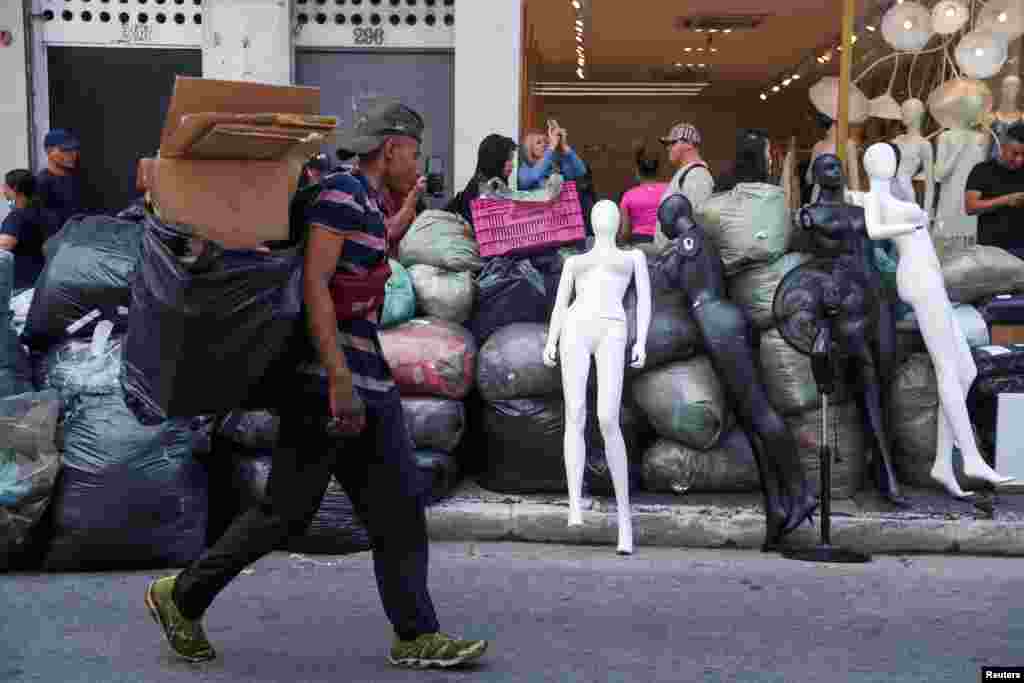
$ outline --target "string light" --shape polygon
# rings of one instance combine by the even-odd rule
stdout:
[[[578,67],[576,70],[576,75],[580,80],[584,80],[586,75],[584,69],[586,65],[586,56],[584,46],[584,34],[585,22],[582,5],[580,0],[572,0],[571,4],[576,11],[573,28],[575,32],[577,60]]]

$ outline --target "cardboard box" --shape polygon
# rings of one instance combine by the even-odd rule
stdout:
[[[196,235],[230,248],[253,248],[267,241],[287,240],[288,236],[290,200],[296,189],[302,165],[322,147],[335,122],[329,117],[319,117],[320,89],[313,87],[275,86],[245,82],[224,81],[178,76],[162,134],[159,158],[141,160],[138,174],[164,221],[190,227]]]

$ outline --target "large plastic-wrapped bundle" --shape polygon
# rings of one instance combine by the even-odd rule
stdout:
[[[483,266],[479,251],[479,247],[473,235],[473,227],[467,221],[457,214],[436,210],[430,210],[420,213],[399,244],[399,261],[407,267],[417,264],[430,265],[451,271],[479,271]]]
[[[700,451],[668,439],[660,439],[646,451],[643,457],[643,482],[647,491],[683,494],[689,492],[743,492],[760,490],[760,481],[757,463],[748,438],[740,428],[734,428],[722,438],[718,446],[710,450]]]
[[[132,286],[132,300],[125,346],[122,382],[128,403],[143,424],[155,424],[170,417],[189,417],[232,410],[246,404],[246,399],[302,320],[302,252],[298,247],[269,251],[222,249],[213,243],[204,243],[204,251],[194,263],[186,264],[181,256],[189,238],[149,216],[143,236],[138,270]]]
[[[958,250],[942,260],[942,271],[948,295],[953,302],[973,303],[981,299],[1000,294],[1024,291],[1024,261],[1004,250],[993,246],[977,245],[968,249]]]
[[[728,280],[728,291],[730,299],[744,310],[751,321],[758,329],[774,328],[773,303],[776,290],[781,281],[791,270],[813,258],[809,253],[791,252],[769,263],[758,265],[738,273]]]
[[[631,368],[631,352],[636,340],[636,296],[634,287],[630,286],[624,298],[624,306],[627,318],[628,334],[626,360],[626,375],[632,378],[670,363],[692,359],[701,351],[703,345],[699,330],[692,318],[681,292],[676,290],[655,290],[652,294],[652,315],[647,337],[645,366],[639,369]]]
[[[836,406],[830,405],[828,411],[828,443],[833,450],[831,486],[832,496],[839,499],[852,497],[861,487],[866,470],[866,455],[867,443],[860,410],[855,401]],[[820,484],[820,409],[784,419],[797,442],[801,460],[816,492]]]
[[[477,370],[477,386],[483,399],[490,401],[561,395],[561,375],[559,367],[549,368],[543,363],[543,353],[547,337],[547,326],[539,323],[516,323],[500,329],[489,338],[480,351]]]
[[[633,397],[658,434],[663,438],[679,442],[691,448],[706,450],[713,448],[732,425],[732,417],[723,388],[707,357],[701,356],[688,361],[673,363],[643,374],[632,383]]]
[[[786,208],[784,191],[780,186],[764,183],[740,183],[731,190],[713,195],[698,208],[697,221],[718,245],[726,275],[732,275],[757,264],[773,262],[788,251],[793,225]]]
[[[55,432],[60,410],[60,398],[56,391],[51,390],[0,399],[0,441],[4,446],[0,451],[0,571],[9,569],[23,551],[33,528],[39,521],[51,500],[56,479],[61,466],[61,458],[55,442]]]
[[[968,410],[974,424],[978,438],[984,449],[991,453],[995,453],[999,395],[1005,393],[1024,393],[1024,345],[1016,344],[1004,346],[984,346],[971,349],[979,373],[968,394],[967,401]]]
[[[475,376],[477,349],[474,339],[466,329],[454,323],[435,318],[418,318],[409,322],[381,332],[379,336],[384,356],[388,363],[401,393],[410,396],[431,396],[460,400],[464,399],[472,387]]]
[[[477,299],[469,325],[479,345],[483,345],[497,330],[514,323],[547,323],[548,301],[553,298],[544,275],[527,258],[517,259],[502,257],[495,257],[488,260],[477,277]]]
[[[53,499],[55,536],[45,562],[47,570],[93,570],[184,566],[196,558],[204,547],[208,509],[207,471],[192,455],[193,434],[191,420],[174,419],[155,426],[140,425],[127,405],[118,380],[123,351],[120,339],[105,344],[101,333],[89,347],[54,348],[48,363],[50,386],[59,390],[65,403],[63,434],[64,470]]]
[[[450,454],[458,447],[466,428],[466,416],[463,402],[455,400],[424,397],[426,398],[402,398],[402,405],[408,431],[416,448],[426,451],[437,451]]]
[[[791,416],[817,409],[820,403],[820,395],[812,370],[810,357],[800,353],[784,340],[777,330],[769,330],[762,335],[759,350],[762,380],[770,402],[781,415]],[[835,383],[836,392],[828,399],[835,404],[844,403],[852,397],[851,389],[845,382],[839,381]]]
[[[46,264],[37,281],[21,340],[30,348],[44,350],[70,336],[89,333],[91,328],[68,328],[96,309],[100,311],[98,318],[117,320],[119,311],[131,303],[131,283],[139,260],[142,229],[139,223],[104,216],[77,216],[68,220],[60,231],[46,242],[45,251],[47,255]]]
[[[475,282],[473,274],[467,271],[450,271],[430,265],[417,264],[409,267],[408,272],[414,288],[418,313],[425,317],[434,317],[460,324],[468,320],[473,309],[475,288]]]
[[[988,345],[990,341],[990,336],[988,324],[982,314],[976,307],[966,304],[953,304],[954,315],[971,348]],[[896,324],[897,330],[901,332],[919,332],[916,316],[911,308]]]
[[[384,329],[392,327],[408,321],[416,316],[416,298],[411,277],[406,269],[397,260],[389,259],[391,274],[386,285],[384,303],[381,316],[380,327]]]

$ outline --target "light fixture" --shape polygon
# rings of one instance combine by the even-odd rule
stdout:
[[[772,91],[774,92],[778,92],[780,91],[780,87],[777,85],[772,87]]]
[[[732,31],[732,29],[723,29],[722,33],[727,34],[731,33]]]
[[[577,24],[575,25],[582,27],[583,25],[583,21],[580,19],[576,19],[575,23]]]
[[[577,0],[572,0],[571,4],[576,10],[580,10],[581,9],[581,5],[579,1]]]
[[[702,28],[697,28],[693,31],[700,33],[704,32],[704,29]]]
[[[578,59],[578,65],[581,67],[585,66],[585,59],[581,57],[581,58]]]
[[[867,25],[865,26],[866,30],[867,30],[871,32],[875,32],[876,28],[875,26],[871,25]]]
[[[763,101],[768,99],[767,95],[765,93],[761,93],[760,95],[760,99],[763,100]]]
[[[682,83],[650,82],[612,83],[571,81],[573,82],[535,82],[531,84],[531,91],[538,96],[565,97],[634,97],[639,96],[662,97],[696,96],[710,84],[705,81],[693,81]]]
[[[704,48],[703,47],[699,47],[698,49],[697,47],[697,52],[704,52]]]
[[[786,79],[782,81],[782,86],[784,87],[788,87],[788,86],[791,82],[791,80],[790,79]]]
[[[1005,64],[1008,54],[1008,46],[1003,38],[983,30],[974,30],[963,37],[955,50],[954,55],[965,76],[979,80],[989,78],[997,74]]]
[[[800,79],[800,75],[798,74],[793,74],[791,77],[792,80],[798,80]]]
[[[676,62],[674,67],[681,68],[683,67],[683,64],[679,62]]]
[[[583,39],[581,35],[577,34],[576,37],[577,42],[582,43],[583,41]]]
[[[1020,0],[991,0],[979,13],[976,29],[984,30],[998,37],[1002,37],[1008,44],[1024,33],[1024,2]]]
[[[926,45],[932,36],[932,13],[918,2],[908,0],[889,9],[885,14],[882,21],[882,33],[887,44],[894,49],[904,51],[919,51]]]
[[[683,51],[687,52],[691,52],[693,48],[691,47],[687,47],[683,49],[685,50]]]
[[[718,51],[718,49],[714,47],[712,47],[708,50],[712,53],[717,53]]]
[[[959,0],[941,0],[932,8],[932,27],[935,32],[941,35],[952,35],[961,29],[970,19],[970,12],[966,5]]]
[[[582,68],[578,68],[576,72],[577,76],[581,79],[585,79],[584,73]]]

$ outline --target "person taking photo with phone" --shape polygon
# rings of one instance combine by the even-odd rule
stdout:
[[[555,170],[556,161],[560,164],[562,177],[567,181],[579,180],[587,174],[587,167],[567,142],[568,134],[566,130],[558,125],[557,121],[549,120],[547,132],[531,131],[525,136],[523,157],[517,174],[518,190],[526,191],[540,188]]]

